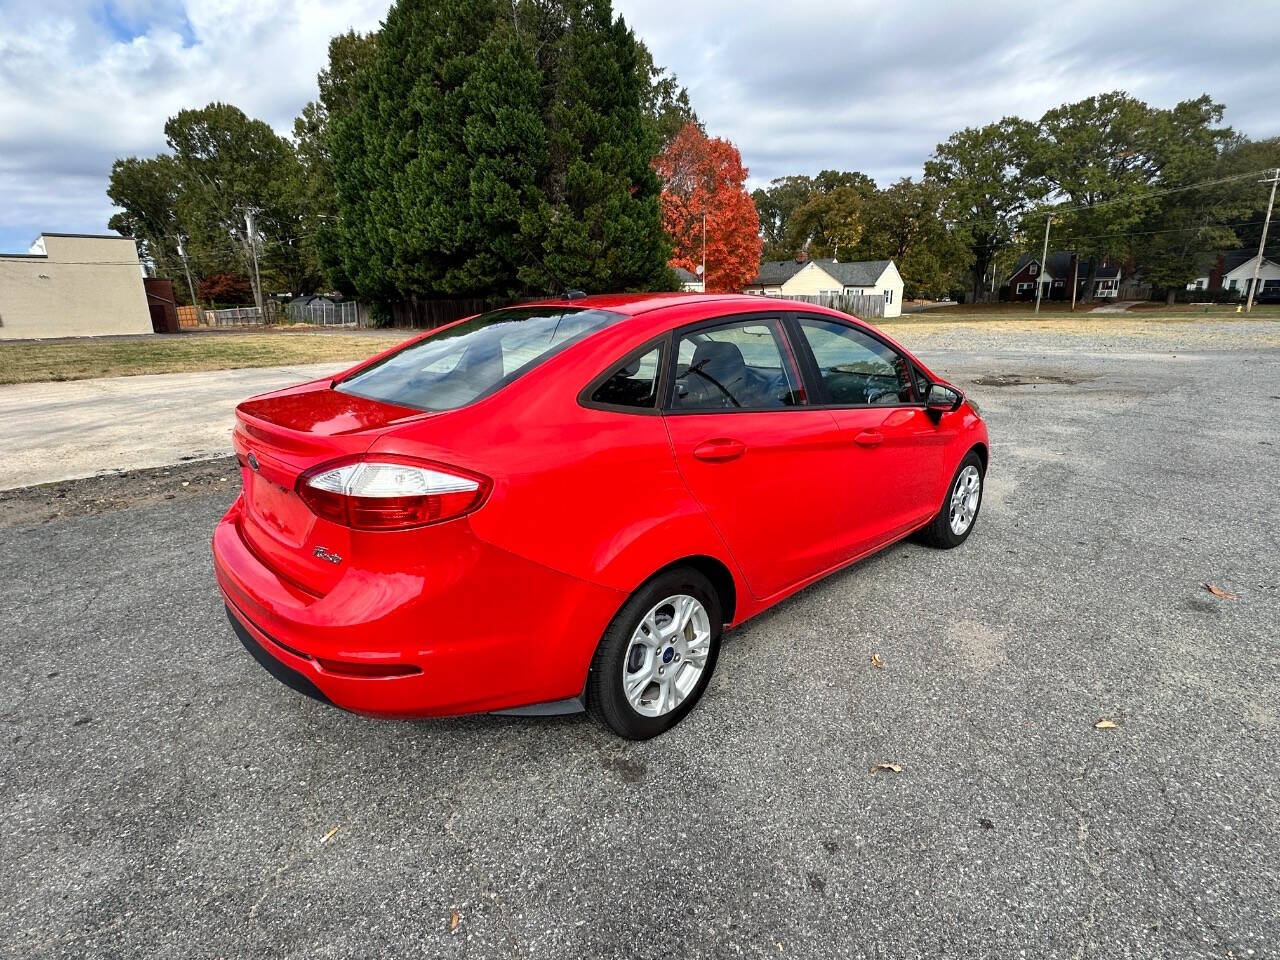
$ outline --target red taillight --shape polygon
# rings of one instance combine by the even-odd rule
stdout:
[[[324,464],[305,473],[297,481],[297,493],[315,514],[336,523],[362,530],[391,530],[419,527],[463,516],[479,506],[489,491],[490,481],[484,477],[437,464],[397,458],[373,458]]]

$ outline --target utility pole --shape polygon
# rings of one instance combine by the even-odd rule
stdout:
[[[182,261],[191,299],[191,303],[193,307],[197,312],[197,319],[199,319],[199,308],[189,267],[183,239],[179,238],[177,242],[177,250]]]
[[[1263,228],[1259,244],[1257,257],[1249,290],[1246,312],[1251,312],[1255,297],[1269,226],[1276,193],[1277,184],[1280,180],[1280,168],[1276,168],[1270,180],[1258,181],[1262,183],[1271,183],[1271,189]]]
[[[1079,267],[1078,250],[1072,252],[1073,269],[1071,307],[1072,312],[1074,312],[1076,305],[1078,282]]]
[[[254,277],[254,289],[255,303],[264,324],[266,319],[262,293],[256,246],[257,242],[253,216],[255,212],[253,208],[246,208],[244,214],[246,229],[246,241],[252,262]]]
[[[1040,261],[1039,270],[1036,280],[1036,289],[1035,314],[1039,314],[1042,292],[1042,288],[1041,277],[1044,276],[1051,221],[1051,215],[1047,215],[1046,220],[1046,225],[1042,250],[1042,256]]]
[[[707,212],[704,208],[702,212],[702,257],[701,272],[703,287],[703,293],[707,293],[706,260],[706,232]]]

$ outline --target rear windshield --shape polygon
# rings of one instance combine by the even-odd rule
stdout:
[[[619,314],[593,309],[530,306],[506,309],[480,315],[408,346],[341,382],[335,389],[351,394],[408,407],[435,411],[457,409],[508,384],[568,344],[621,319]]]

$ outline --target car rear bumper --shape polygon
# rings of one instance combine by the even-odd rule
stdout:
[[[254,630],[234,612],[228,601],[226,608],[226,613],[233,630],[245,648],[265,670],[286,686],[309,697],[328,703],[328,699],[312,681],[302,672],[289,666],[282,660],[268,652],[266,645],[254,635],[260,631]],[[266,643],[274,644],[267,638]]]
[[[599,637],[626,596],[617,591],[574,578],[477,541],[464,554],[438,560],[439,569],[392,573],[348,569],[337,586],[323,596],[314,596],[281,578],[255,555],[238,530],[243,507],[238,499],[215,529],[212,546],[216,576],[235,631],[255,659],[287,686],[350,711],[376,715],[439,716],[510,709],[579,696]],[[370,667],[404,669],[403,675],[370,677],[351,674]]]

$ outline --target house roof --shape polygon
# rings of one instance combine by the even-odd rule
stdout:
[[[1224,267],[1223,276],[1237,272],[1247,265],[1251,268],[1245,274],[1251,274],[1252,264],[1257,257],[1256,250],[1252,252],[1246,251],[1230,251],[1224,254]],[[1275,265],[1276,261],[1264,255],[1262,259],[1262,265],[1271,264]]]
[[[873,286],[892,262],[888,260],[881,260],[854,262],[840,262],[833,260],[814,260],[819,267],[846,286]]]
[[[684,268],[677,266],[673,266],[672,269],[675,274],[678,281],[682,283],[701,283],[701,278],[692,272]]]
[[[810,263],[814,264],[844,286],[873,286],[892,262],[887,260],[852,262],[840,262],[834,259],[817,259],[799,262],[793,260],[765,261],[761,263],[758,273],[752,284],[766,286],[781,285]]]
[[[1056,251],[1048,254],[1045,272],[1054,280],[1066,280],[1072,273],[1072,253],[1068,251]],[[1104,265],[1098,267],[1095,279],[1120,279],[1122,269],[1117,265]],[[1023,253],[1018,258],[1009,279],[1021,271],[1028,263],[1039,262],[1039,257],[1029,253]],[[1090,261],[1080,260],[1078,266],[1078,282],[1087,282],[1091,265]]]
[[[788,280],[807,264],[807,261],[799,262],[793,259],[776,261],[762,261],[756,277],[752,283],[758,285],[780,285]]]
[[[1227,251],[1222,254],[1223,260],[1223,273],[1229,273],[1235,270],[1254,259],[1257,254],[1256,249],[1247,250],[1245,249],[1235,249]]]
[[[1023,270],[1030,263],[1039,263],[1039,258],[1029,253],[1020,254],[1009,277],[1009,279]],[[1051,275],[1053,271],[1048,271]]]

